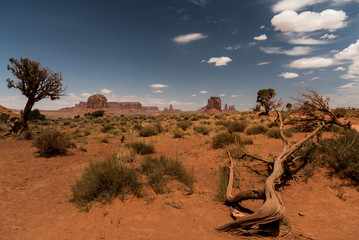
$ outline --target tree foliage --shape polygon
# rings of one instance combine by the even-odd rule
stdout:
[[[271,101],[276,95],[276,93],[274,89],[269,88],[267,89],[262,89],[258,91],[257,96],[257,103],[258,103],[265,108],[265,113],[267,116],[269,112],[272,108],[272,104]]]
[[[54,73],[51,69],[47,67],[43,67],[39,62],[32,60],[28,58],[20,58],[20,60],[9,58],[10,63],[7,68],[19,81],[15,82],[14,80],[6,79],[8,88],[16,88],[20,90],[22,94],[28,98],[26,105],[22,113],[20,123],[22,127],[20,131],[22,131],[27,128],[27,124],[28,116],[34,104],[39,101],[45,98],[49,98],[52,100],[60,99],[59,98],[64,95],[65,89],[63,86],[61,73]]]

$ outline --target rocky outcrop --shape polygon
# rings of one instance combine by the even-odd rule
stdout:
[[[224,109],[225,111],[228,110],[228,106],[229,105],[225,104],[225,108]]]
[[[107,98],[104,96],[99,94],[95,94],[91,96],[90,96],[87,101],[87,108],[95,109],[102,108],[107,108]]]
[[[236,109],[235,110],[235,105],[229,105],[229,110],[231,111],[235,111]]]
[[[121,109],[143,109],[142,104],[139,102],[108,102],[107,105],[108,108]]]
[[[143,105],[142,110],[147,111],[159,111],[158,107],[156,106],[144,106]]]
[[[215,109],[221,111],[221,99],[218,97],[211,97],[208,99],[208,103],[206,107],[208,110]]]

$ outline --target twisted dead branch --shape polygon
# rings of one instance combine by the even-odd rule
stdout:
[[[302,111],[303,114],[309,114],[316,127],[311,133],[296,143],[290,146],[287,139],[284,134],[283,130],[284,124],[281,112],[277,109],[281,106],[281,101],[272,104],[275,111],[280,122],[280,133],[283,145],[282,153],[274,160],[273,171],[266,180],[264,190],[253,189],[253,190],[242,191],[235,196],[232,196],[233,180],[233,160],[229,151],[227,151],[231,162],[229,180],[227,189],[226,200],[227,203],[237,203],[244,200],[253,199],[265,199],[264,204],[258,211],[250,215],[244,216],[217,228],[218,231],[222,231],[244,235],[268,234],[278,236],[284,236],[290,234],[291,230],[290,220],[283,202],[279,194],[275,188],[277,184],[280,184],[282,177],[285,171],[283,166],[290,161],[296,160],[300,157],[293,158],[293,154],[301,148],[304,144],[315,136],[329,124],[335,124],[342,126],[350,127],[350,123],[346,124],[340,123],[329,107],[329,99],[319,95],[315,90],[308,90],[307,94],[302,93],[300,98],[298,98],[299,103],[305,104],[306,109],[310,109],[310,111]],[[244,155],[268,164],[270,161],[261,159],[249,154],[237,144],[237,147],[243,151]],[[269,225],[274,226],[276,229],[262,228]]]

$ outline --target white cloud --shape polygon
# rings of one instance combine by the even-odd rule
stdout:
[[[253,39],[258,41],[262,41],[267,40],[267,36],[264,34],[262,34],[262,35],[254,37]]]
[[[106,89],[102,89],[101,92],[103,94],[108,94],[112,93],[112,90]]]
[[[319,45],[326,44],[329,42],[327,41],[319,40],[311,38],[302,37],[298,38],[294,37],[289,40],[290,45],[291,44],[296,45]]]
[[[205,60],[201,60],[202,63],[208,62]]]
[[[292,10],[286,10],[276,15],[272,18],[271,22],[275,29],[284,32],[310,32],[318,30],[326,29],[332,31],[346,26],[345,18],[346,20],[347,16],[344,11],[339,11],[331,9],[327,9],[319,13],[307,11],[303,12],[299,14]]]
[[[345,71],[346,69],[346,68],[339,66],[341,67],[338,67],[332,71]]]
[[[261,25],[259,29],[264,29],[265,27],[265,25]]]
[[[286,73],[283,73],[279,75],[277,75],[286,79],[296,78],[300,76],[296,73],[284,72]]]
[[[153,91],[153,93],[162,93],[164,91],[160,90],[157,90]]]
[[[285,54],[291,56],[293,56],[306,55],[310,53],[312,49],[311,47],[306,47],[298,46],[288,50],[283,50],[282,48],[278,47],[260,47],[260,50],[268,54]]]
[[[340,78],[348,80],[349,79],[354,79],[358,77],[359,76],[357,76],[353,74],[344,74],[340,76]]]
[[[240,96],[239,95],[231,95],[231,98],[235,98]]]
[[[203,90],[199,92],[202,94],[207,94],[209,92],[207,91]]]
[[[88,97],[92,95],[93,94],[87,93],[82,93],[81,96],[86,97]]]
[[[359,88],[359,83],[355,82],[351,82],[346,84],[339,87],[338,88],[334,93],[330,94],[332,104],[336,107],[349,107],[347,106],[354,107],[359,107],[359,94],[358,96]]]
[[[258,43],[254,42],[252,42],[248,43],[249,48],[251,46],[257,45],[256,44]]]
[[[198,96],[196,94],[192,94],[193,98],[194,97]]]
[[[226,66],[228,62],[231,62],[232,60],[232,59],[228,57],[224,57],[216,58],[218,57],[213,57],[209,59],[208,62],[209,63],[215,63],[215,66]]]
[[[206,7],[204,6],[209,3],[208,2],[207,0],[189,0],[189,2],[194,3],[192,4],[198,5],[202,7]]]
[[[225,48],[227,50],[237,50],[242,46],[240,44],[236,44]]]
[[[260,66],[270,64],[270,62],[261,62],[256,65]]]
[[[292,61],[289,65],[289,67],[301,69],[312,68],[321,68],[331,66],[335,64],[334,60],[329,58],[315,57],[311,57],[313,58],[303,58]]]
[[[324,34],[324,35],[319,38],[321,39],[334,39],[339,36],[332,34],[325,33],[327,34]]]
[[[320,77],[312,77],[311,80],[315,80],[320,79]]]
[[[207,38],[207,36],[202,34],[203,33],[191,33],[193,34],[180,35],[174,38],[173,39],[174,42],[181,44],[186,44],[190,42],[200,40],[206,38]]]
[[[298,10],[310,5],[314,5],[313,4],[325,1],[326,0],[281,0],[272,6],[272,10],[275,12],[281,12],[287,10]]]
[[[161,84],[154,84],[150,85],[150,87],[156,89],[169,87],[167,85]]]
[[[218,96],[222,97],[227,96],[225,94],[221,94]]]
[[[356,43],[350,44],[348,47],[341,51],[336,54],[335,53],[335,58],[338,59],[347,59],[352,61],[353,62],[348,68],[348,74],[351,75],[359,75],[359,38]]]

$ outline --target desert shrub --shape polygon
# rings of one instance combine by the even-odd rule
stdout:
[[[248,125],[248,123],[244,121],[229,121],[229,122],[226,127],[227,127],[229,133],[238,132],[244,132],[245,129]]]
[[[143,137],[147,137],[156,135],[160,133],[161,131],[161,127],[157,124],[155,125],[148,125],[144,127],[139,131],[139,135]]]
[[[274,121],[275,122],[272,122],[267,125],[268,127],[269,128],[278,127],[281,125],[279,123]]]
[[[168,181],[168,177],[171,177],[176,180],[183,183],[188,189],[193,192],[195,179],[193,169],[190,170],[184,167],[182,163],[178,160],[167,159],[163,157],[157,158],[146,157],[143,161],[142,166],[142,170],[148,178],[148,183],[156,193],[162,193],[166,192],[167,183]]]
[[[125,145],[129,148],[133,149],[135,153],[142,155],[144,155],[154,153],[154,146],[151,144],[146,144],[145,142],[141,142],[137,141],[137,142],[128,143]]]
[[[99,110],[92,112],[90,116],[97,118],[99,117],[103,117],[104,115],[104,110]]]
[[[326,162],[333,168],[336,173],[345,178],[349,178],[358,184],[359,182],[359,133],[354,130],[349,130],[341,131],[341,133],[338,137],[331,139],[325,139],[320,142],[321,146],[321,151]]]
[[[336,116],[337,118],[341,118],[346,116],[347,114],[347,109],[343,108],[337,108],[333,110],[333,112]]]
[[[67,149],[73,145],[66,136],[62,133],[55,129],[49,128],[42,130],[42,132],[33,140],[33,144],[39,151],[40,156],[47,157],[49,157],[57,155],[62,155],[67,154]]]
[[[199,133],[203,135],[208,135],[210,131],[209,128],[208,128],[204,126],[194,126],[193,129],[196,133]]]
[[[138,180],[138,177],[135,170],[124,165],[115,155],[102,162],[96,162],[90,161],[89,165],[85,170],[81,177],[75,184],[71,186],[73,197],[72,199],[78,206],[83,207],[94,201],[107,201],[119,195],[123,197],[126,192],[131,192],[137,196],[141,196],[141,191],[142,187]]]
[[[239,139],[240,143],[240,144],[245,145],[251,145],[253,144],[253,140],[251,138],[244,136],[243,136]]]
[[[33,135],[30,129],[26,129],[28,130],[25,130],[22,134],[23,139],[27,140],[31,140],[33,137]]]
[[[280,133],[280,129],[276,127],[272,127],[274,128],[270,128],[267,132],[266,135],[271,138],[280,139],[281,137]],[[284,130],[283,132],[285,137],[291,137],[292,135],[293,134],[289,131]]]
[[[221,202],[223,202],[224,201],[226,197],[226,193],[229,180],[229,175],[230,169],[226,166],[220,166],[218,172],[218,177],[217,192],[216,199]]]
[[[256,124],[258,125],[254,125],[247,129],[246,132],[247,136],[248,135],[265,134],[268,130],[268,128],[261,124]]]
[[[10,120],[10,122],[15,122],[16,120],[20,120],[20,118],[16,117],[11,117]]]
[[[7,123],[8,119],[9,121],[10,115],[5,113],[1,113],[0,118],[0,122],[5,123]]]
[[[106,133],[112,130],[113,128],[114,130],[114,125],[107,123],[109,124],[106,124],[102,127],[101,132]]]
[[[173,131],[173,138],[183,138],[184,136],[184,132],[183,130],[179,128],[175,128]]]
[[[226,145],[227,145],[231,144],[235,142],[235,136],[233,134],[225,133],[220,133],[216,135],[212,138],[212,147],[215,149],[222,148]]]
[[[142,125],[138,124],[135,124],[133,127],[133,129],[139,131],[143,128]]]
[[[181,121],[177,122],[177,126],[183,130],[184,131],[185,131],[190,127],[192,126],[192,122],[187,120],[183,121]]]
[[[35,110],[31,110],[28,116],[28,121],[33,121],[38,120],[42,121],[46,119],[45,115],[41,114],[39,110],[37,109],[33,109]]]

